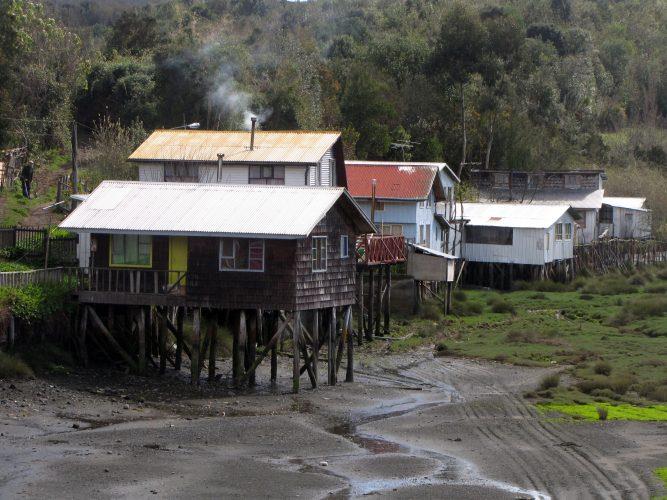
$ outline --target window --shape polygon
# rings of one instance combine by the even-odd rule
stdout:
[[[582,210],[577,210],[579,211],[575,211],[577,215],[578,219],[577,220],[578,225],[583,228],[586,228],[586,222],[587,224],[586,217],[586,211]]]
[[[340,254],[341,258],[348,258],[349,256],[349,239],[348,235],[341,235],[340,240],[341,245],[340,250]]]
[[[578,188],[580,185],[580,180],[578,175],[574,174],[566,174],[565,176],[564,183],[566,188]]]
[[[429,224],[425,226],[425,237],[424,244],[429,247],[430,247],[431,237],[431,225]]]
[[[164,182],[199,182],[199,169],[197,165],[191,165],[183,162],[177,163],[164,163]]]
[[[327,236],[314,236],[312,239],[312,272],[322,272],[326,271],[327,267]]]
[[[513,229],[511,228],[488,226],[465,226],[465,236],[467,244],[479,244],[502,245],[513,245]]]
[[[544,178],[543,174],[529,174],[528,177],[528,187],[531,188],[535,188],[540,187],[543,183]]]
[[[251,184],[274,185],[285,185],[285,166],[249,166],[249,176],[248,183]]]
[[[563,239],[563,223],[559,223],[555,225],[555,241],[559,241]]]
[[[220,239],[219,256],[219,271],[243,271],[260,272],[264,271],[264,261],[265,249],[264,240],[224,238]]]
[[[386,236],[403,236],[403,226],[400,224],[381,224],[380,231],[381,235]]]
[[[545,248],[548,252],[550,249],[550,232],[547,232],[545,236],[546,236],[546,241]]]
[[[565,223],[564,226],[565,233],[564,238],[566,240],[571,240],[572,238],[572,224],[570,223]]]
[[[110,266],[117,266],[144,267],[151,267],[152,263],[152,241],[151,236],[143,235],[111,235],[110,256]]]
[[[385,210],[385,206],[384,202],[377,202],[376,200],[375,205],[375,210],[376,212],[383,211]]]
[[[495,186],[508,186],[509,184],[509,174],[507,173],[494,173],[493,176],[493,182]]]
[[[419,228],[419,237],[418,241],[420,245],[423,243],[424,238],[424,234],[425,230],[424,225],[420,225]]]
[[[609,224],[613,223],[613,208],[609,205],[605,205],[603,204],[599,212],[599,223],[605,223]]]

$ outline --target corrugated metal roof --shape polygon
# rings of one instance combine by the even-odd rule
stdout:
[[[339,132],[271,131],[255,131],[254,149],[250,151],[250,131],[168,130],[155,130],[130,156],[129,161],[193,161],[218,162],[218,154],[225,154],[224,162],[241,163],[246,162],[261,163],[316,164],[341,136]]]
[[[643,211],[647,211],[644,206],[646,198],[636,197],[603,197],[602,203],[614,207],[630,209]]]
[[[425,163],[365,162],[361,161],[346,161],[346,172],[348,189],[354,198],[372,198],[372,180],[376,179],[376,199],[415,200],[422,200],[427,198],[432,188],[441,164]]]
[[[460,218],[468,221],[466,225],[475,226],[487,226],[521,228],[548,228],[560,218],[570,207],[566,205],[506,204],[486,203],[463,203],[463,209]]]
[[[412,243],[409,243],[409,246],[415,249],[419,253],[441,257],[450,260],[458,258],[454,255],[439,251],[426,247]]]
[[[604,189],[592,190],[552,189],[549,190],[545,189],[534,192],[526,192],[520,200],[516,200],[515,203],[551,205],[567,205],[575,209],[601,209]],[[492,191],[482,190],[480,193],[480,201],[490,201],[499,200],[505,201],[509,196],[509,190],[492,189]],[[516,198],[522,194],[516,192],[512,194]]]
[[[342,198],[361,234],[376,231],[361,209],[343,187],[302,187],[177,183],[161,183],[118,181],[103,181],[83,203],[60,224],[62,228],[82,232],[165,234],[184,235],[265,237],[270,238],[295,238],[307,236],[338,200]]]

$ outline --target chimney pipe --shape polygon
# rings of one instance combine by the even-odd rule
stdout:
[[[219,184],[222,180],[222,166],[224,158],[224,154],[219,154],[217,155],[218,159],[217,177],[217,181]]]
[[[250,147],[250,151],[254,150],[254,144],[255,134],[256,124],[257,118],[253,116],[252,118],[251,116],[251,128]]]

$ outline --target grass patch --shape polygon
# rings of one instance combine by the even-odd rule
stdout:
[[[542,391],[555,388],[559,386],[560,382],[560,374],[556,373],[547,375],[541,379],[538,389]]]
[[[654,474],[661,480],[666,488],[667,488],[667,467],[662,467],[654,470]]]
[[[34,375],[33,370],[23,360],[16,356],[8,354],[4,352],[0,352],[0,379],[22,378],[33,377]]]
[[[580,419],[593,421],[600,420],[600,416],[597,409],[599,408],[607,412],[606,420],[647,421],[667,421],[667,405],[639,406],[628,404],[611,404],[607,403],[591,404],[540,403],[536,406],[543,412],[556,412],[571,416]]]

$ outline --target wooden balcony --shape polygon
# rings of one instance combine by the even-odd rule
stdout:
[[[367,266],[394,264],[405,262],[407,258],[407,253],[404,236],[380,236],[368,234],[364,235],[357,239],[356,250],[358,265]]]

